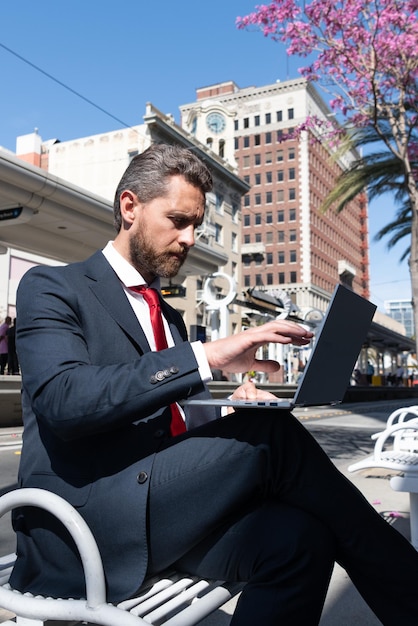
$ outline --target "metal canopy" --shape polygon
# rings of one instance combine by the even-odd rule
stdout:
[[[113,206],[109,201],[55,176],[48,172],[27,163],[12,154],[0,149],[0,244],[67,263],[83,260],[102,247],[116,235],[113,225]],[[226,255],[217,252],[204,243],[197,241],[179,275],[179,281],[190,275],[210,274],[215,271],[227,261]]]

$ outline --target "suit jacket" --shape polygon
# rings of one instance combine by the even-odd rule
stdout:
[[[115,273],[100,251],[86,261],[62,267],[36,267],[23,276],[17,294],[17,348],[21,365],[23,386],[22,397],[24,432],[19,478],[19,486],[45,488],[60,495],[78,509],[93,531],[104,563],[109,601],[117,601],[134,593],[143,581],[147,566],[147,497],[154,457],[169,431],[170,418],[169,403],[199,393],[208,393],[198,373],[198,366],[180,314],[164,302],[163,306],[176,346],[160,352],[152,352]],[[15,512],[14,523],[18,539],[18,555],[11,582],[17,589],[63,597],[81,597],[85,594],[80,560],[67,532],[47,513],[30,507]],[[218,416],[213,412],[204,416],[205,421]]]

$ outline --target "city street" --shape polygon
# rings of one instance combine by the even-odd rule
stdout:
[[[347,466],[354,460],[371,453],[373,445],[370,435],[383,429],[389,414],[398,407],[417,404],[416,399],[411,398],[407,400],[395,400],[375,402],[346,404],[330,407],[313,407],[305,409],[298,409],[293,412],[317,440],[340,470],[355,484],[382,515],[402,533],[409,537],[409,499],[407,493],[394,492],[390,487],[387,472],[373,470],[351,474],[347,474]],[[344,571],[337,566],[335,569],[320,626],[353,626],[357,624],[364,626],[380,626],[381,622],[373,615],[349,580]],[[0,429],[0,493],[13,489],[16,485],[22,428],[18,426]],[[235,603],[234,599],[202,622],[202,626],[228,626]],[[13,551],[15,543],[9,517],[0,520],[0,546],[1,554]],[[0,609],[0,623],[4,620]]]

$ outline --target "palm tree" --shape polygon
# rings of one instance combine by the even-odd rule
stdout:
[[[418,312],[416,308],[418,304],[418,246],[417,187],[415,182],[414,189],[411,188],[411,174],[405,170],[405,162],[389,149],[392,139],[392,130],[387,122],[383,141],[381,129],[385,127],[384,120],[380,126],[379,134],[373,126],[347,134],[347,141],[335,155],[336,159],[349,149],[358,149],[377,145],[375,150],[358,157],[338,178],[336,184],[324,201],[321,208],[324,212],[332,207],[339,212],[360,193],[367,189],[369,201],[389,192],[393,194],[395,202],[399,207],[393,220],[381,229],[374,237],[378,240],[389,236],[388,247],[390,249],[403,238],[409,237],[409,243],[400,260],[408,258],[411,280],[415,321],[415,335],[418,339]],[[418,172],[418,156],[415,151],[408,161],[414,173]],[[413,136],[410,140],[412,146],[416,147],[418,143],[417,138]]]

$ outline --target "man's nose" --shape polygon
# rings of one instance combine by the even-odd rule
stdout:
[[[193,225],[190,225],[183,229],[182,229],[181,233],[179,237],[179,242],[183,243],[189,247],[193,246],[195,242],[195,230]]]

